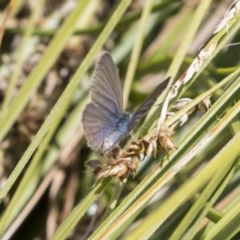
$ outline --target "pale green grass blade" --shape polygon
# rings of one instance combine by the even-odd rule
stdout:
[[[10,82],[8,87],[7,92],[4,99],[2,107],[2,117],[5,113],[10,104],[10,101],[13,95],[13,92],[17,82],[17,79],[23,64],[23,60],[24,60],[22,56],[25,49],[26,49],[28,41],[35,27],[36,19],[37,21],[38,13],[39,9],[41,9],[44,1],[42,0],[37,1],[37,2],[33,12],[32,13],[22,40],[21,44],[17,53],[16,65],[15,70],[14,70],[10,79]]]
[[[224,214],[228,214],[232,209],[233,208],[240,202],[240,196],[238,192],[239,191],[236,191],[237,193],[233,199],[224,206],[221,210],[221,214],[220,215],[218,211],[218,217],[216,213],[215,216],[215,220],[214,222],[210,222],[199,231],[194,238],[195,239],[202,239],[204,235],[205,235],[209,232],[210,232],[213,227],[214,227],[217,222],[221,220],[224,216]],[[238,177],[237,182],[239,182],[239,178]],[[240,174],[238,173],[237,173],[238,175]],[[227,197],[229,196],[224,196]],[[236,186],[238,186],[237,184]]]
[[[193,9],[187,6],[188,10],[188,12],[183,8],[181,11],[185,13],[181,15],[180,20],[178,15],[178,24],[176,29],[173,30],[175,31],[170,31],[166,32],[165,36],[159,44],[158,48],[154,51],[152,56],[147,61],[142,63],[141,66],[142,67],[144,68],[145,67],[147,68],[148,63],[150,66],[151,62],[153,62],[164,54],[168,53],[170,48],[171,49],[175,46],[177,41],[180,41],[181,38],[180,37],[182,33],[185,29],[186,31],[186,26],[188,26],[188,23],[192,20],[194,13]]]
[[[0,200],[2,200],[9,190],[19,175],[33,153],[46,133],[51,127],[56,119],[56,115],[60,119],[68,106],[69,101],[79,82],[86,71],[92,62],[96,54],[100,49],[115,26],[119,19],[122,15],[126,9],[130,2],[126,0],[119,4],[117,9],[111,18],[103,31],[91,49],[87,56],[82,63],[78,70],[75,74],[72,80],[68,85],[66,89],[60,98],[47,118],[41,128],[25,153],[19,163],[16,167],[3,188],[0,193]],[[77,8],[73,11],[75,12]]]
[[[240,86],[237,50],[239,46],[225,47],[228,41],[237,42],[237,35],[240,25],[239,16],[235,16],[229,21],[225,17],[222,23],[228,21],[221,31],[211,37],[209,29],[219,22],[217,18],[224,3],[217,5],[206,0],[189,5],[175,1],[167,1],[156,0],[150,11],[142,6],[148,2],[124,0],[110,5],[101,4],[97,1],[85,1],[86,7],[76,19],[86,16],[94,25],[82,25],[76,22],[72,32],[58,51],[60,58],[50,56],[51,62],[45,61],[46,65],[35,83],[30,82],[30,88],[24,87],[18,92],[24,97],[25,104],[15,102],[19,96],[14,100],[10,110],[17,106],[22,109],[14,116],[7,112],[1,117],[5,126],[0,125],[0,139],[2,139],[0,155],[11,161],[4,160],[3,164],[10,162],[13,173],[7,181],[9,171],[0,179],[7,183],[0,194],[0,202],[4,199],[0,225],[3,240],[9,234],[15,238],[29,238],[40,237],[59,239],[86,237],[92,234],[88,239],[161,239],[179,238],[190,239],[232,237],[239,230],[237,213],[227,214],[239,204],[239,184],[240,176],[238,166],[232,167],[240,151],[234,147],[239,141],[239,122],[238,118],[240,108],[239,95]],[[118,188],[116,179],[105,178],[93,186],[93,175],[85,168],[84,162],[96,158],[96,153],[87,148],[81,127],[81,114],[90,96],[84,89],[91,84],[86,72],[92,64],[96,54],[103,45],[111,53],[115,63],[119,64],[120,76],[125,76],[127,66],[133,64],[126,96],[131,92],[131,101],[130,110],[135,108],[144,97],[145,93],[138,90],[163,76],[171,63],[170,69],[176,76],[184,72],[193,61],[191,57],[185,56],[188,48],[198,50],[196,44],[200,39],[209,39],[202,50],[214,49],[201,66],[194,74],[187,84],[182,84],[176,96],[165,105],[163,112],[169,111],[175,100],[182,96],[191,98],[191,102],[180,110],[176,111],[173,117],[163,123],[167,127],[178,120],[178,124],[172,137],[178,149],[168,152],[161,163],[162,153],[156,158],[150,156],[144,158],[134,179],[129,175],[125,184]],[[26,145],[18,144],[9,155],[9,145],[22,138],[12,140],[16,131],[22,137],[20,128],[33,122],[21,123],[22,117],[26,116],[34,98],[49,87],[43,80],[45,76],[47,84],[53,75],[58,82],[56,96],[63,92],[47,118],[45,113],[35,129],[46,119],[39,131],[25,132],[26,137],[35,136],[26,142],[29,146],[23,155]],[[0,95],[5,97],[6,88],[11,71],[11,57],[16,55],[16,46],[19,42],[19,36],[26,31],[26,24],[34,7],[25,3],[19,15],[9,21],[3,43],[9,38],[14,40],[12,47],[6,47],[1,55],[1,73]],[[155,124],[165,95],[163,94],[152,114],[138,124],[134,130],[136,139],[152,137],[155,133]],[[47,13],[40,19],[44,21],[65,19],[59,29],[63,28],[70,15],[60,15],[67,9],[65,3],[53,7],[46,2],[43,8]],[[35,28],[33,32],[38,36],[38,46],[48,52],[49,42],[56,37],[56,29]],[[203,115],[197,110],[198,104],[212,93],[212,105]],[[28,82],[32,75],[41,65],[41,61],[32,70],[32,57],[26,63],[31,71],[27,78],[23,68],[23,80]],[[194,107],[196,108],[183,126],[179,124],[180,117]],[[139,47],[136,40],[141,19],[143,25]],[[133,63],[128,60],[132,49],[138,47]],[[29,219],[34,219],[34,227],[24,232]],[[102,158],[97,153],[97,157],[106,164],[110,160],[113,165],[115,159]],[[79,39],[83,41],[80,48],[72,43]],[[53,105],[44,98],[44,102],[50,111]],[[21,21],[21,14],[24,9],[31,10],[23,15],[25,21]],[[89,8],[91,4],[95,7],[90,18]],[[149,16],[145,23],[142,18],[147,11]],[[47,209],[41,202],[45,201],[51,206]],[[59,175],[64,176],[61,181],[55,182]],[[7,123],[6,115],[10,116],[11,124]],[[73,37],[74,34],[88,34],[84,36]],[[80,67],[76,66],[79,60],[83,61]],[[79,143],[71,141],[77,136]],[[235,14],[230,7],[227,13]],[[63,80],[69,81],[67,88]],[[238,1],[232,7],[239,7]],[[32,54],[39,54],[36,48]],[[133,75],[136,81],[132,85]],[[127,144],[132,142],[129,136]],[[50,174],[56,172],[56,178]],[[231,233],[227,233],[227,228],[231,229]],[[143,58],[143,63],[136,63]],[[70,82],[70,76],[75,73]],[[19,158],[19,163],[13,171]],[[23,89],[27,95],[23,96]],[[56,216],[52,216],[54,209]],[[10,195],[11,201],[7,201]],[[42,206],[45,212],[41,212]],[[178,22],[179,16],[182,21]]]
[[[104,236],[111,236],[112,232],[111,228],[115,229],[121,221],[122,224],[124,223],[122,221],[131,221],[131,217],[132,219],[134,218],[133,214],[136,214],[137,210],[137,209],[142,208],[143,201],[147,202],[151,199],[149,197],[153,196],[153,192],[155,193],[165,184],[167,180],[169,180],[171,175],[171,171],[175,172],[174,173],[178,172],[182,165],[186,165],[181,163],[185,162],[183,161],[188,158],[189,152],[178,164],[173,167],[173,169],[163,175],[163,177],[158,180],[146,193],[146,194],[142,195],[140,199],[135,202],[117,221],[113,224]],[[218,131],[227,125],[224,117],[222,123],[219,122],[212,130],[210,134],[211,135],[216,133],[216,129],[218,129]],[[151,224],[148,229],[148,234],[155,231],[157,227],[161,225],[161,221],[165,220],[161,214],[161,220],[157,222],[157,226],[152,223]],[[226,116],[226,120],[229,121],[239,110],[240,105],[239,104],[240,102],[238,102],[238,107],[232,110],[230,116]],[[203,140],[197,145],[200,146],[204,146],[202,145],[205,140],[204,137]],[[190,151],[195,152],[197,148],[195,146],[195,149],[194,149]],[[146,222],[150,222],[147,218]],[[159,182],[160,186],[157,186]],[[224,158],[224,162],[225,160],[227,158]],[[155,184],[156,188],[154,186]],[[170,211],[167,212],[170,213]],[[220,125],[223,124],[222,126]],[[172,205],[171,208],[172,210]]]
[[[12,104],[11,107],[1,120],[2,120],[0,127],[0,139],[5,135],[21,111],[24,107],[32,93],[37,87],[40,83],[45,74],[49,69],[64,46],[69,36],[70,36],[74,29],[76,22],[86,6],[87,6],[87,1],[82,1],[80,5],[80,2],[58,32],[58,33],[51,43],[47,51],[44,55],[41,61],[34,70],[31,74]],[[51,126],[53,122],[52,117],[46,121],[34,139],[22,158],[24,160],[20,160],[13,172],[4,186],[1,190],[0,195],[0,200],[1,202],[27,163],[32,154],[35,150],[46,133]],[[52,116],[55,116],[60,108],[58,107],[52,110]]]
[[[204,16],[206,11],[208,8],[211,2],[210,0],[205,0],[201,1],[196,11],[190,24],[188,28],[188,30],[180,45],[176,54],[166,74],[167,77],[171,76],[170,83],[170,84],[173,83],[174,78],[175,80],[176,75],[178,72],[183,60],[186,53],[189,47],[189,46],[193,40],[196,32],[199,27]],[[166,97],[167,92],[164,93],[166,94],[162,94],[157,101],[159,102]],[[152,115],[154,111],[154,109],[153,109],[149,112],[148,116]]]
[[[208,215],[210,219],[212,215],[215,216],[214,212],[213,214],[214,209],[210,209],[222,193],[223,191],[226,187],[231,179],[237,168],[238,162],[230,171],[227,175],[224,180],[221,184],[216,190],[206,204],[206,206],[202,209],[200,214],[197,219],[188,231],[187,234],[184,235],[184,239],[193,239],[194,236],[196,232],[197,227],[200,223],[203,218],[207,215]],[[240,124],[239,120],[235,117],[231,123],[230,128],[231,128],[234,135],[240,130]],[[222,168],[220,165],[220,170],[217,170],[217,174],[221,174]],[[184,221],[184,219],[178,227],[180,230],[180,225],[182,225]],[[177,235],[177,230],[173,233],[177,236],[178,236],[181,234]],[[186,218],[186,222],[191,222],[191,220],[187,220],[187,215]],[[198,200],[200,199],[198,199],[195,204],[196,205]],[[190,215],[190,212],[187,214]],[[203,192],[202,196],[204,194]],[[212,179],[211,182],[213,181]]]
[[[201,0],[197,8],[193,18],[188,28],[188,30],[183,40],[180,45],[172,63],[171,64],[168,71],[166,75],[172,77],[172,79],[175,79],[176,75],[178,72],[180,66],[189,47],[189,46],[193,40],[196,33],[208,8],[209,8],[211,1],[212,0]]]
[[[63,49],[69,37],[73,33],[77,21],[83,12],[89,1],[80,1],[77,5],[73,11],[68,17],[56,34],[55,38],[51,42],[47,50],[43,56],[41,60],[31,73],[23,86],[16,97],[5,115],[1,118],[0,131],[0,140],[2,141],[6,134],[9,130],[23,109],[26,105],[29,99],[42,81],[46,74],[52,66]]]
[[[80,35],[91,34],[100,33],[103,29],[106,24],[106,22],[102,22],[104,23],[99,23],[94,26],[83,28],[76,29],[73,34],[76,35]],[[142,10],[138,11],[134,11],[133,13],[129,13],[125,16],[117,23],[116,27],[123,26],[133,22],[141,17],[142,11]],[[165,0],[159,2],[154,5],[151,12],[153,13],[158,12],[158,11],[163,9],[171,3],[175,2],[176,3],[179,1],[175,0],[176,1],[169,0]],[[40,36],[44,36],[53,37],[55,34],[56,30],[34,29],[36,30],[33,31],[33,35]],[[25,32],[25,28],[21,28],[21,27],[14,28],[8,27],[5,31],[12,33],[17,33],[22,34]],[[22,0],[17,1],[21,3]]]
[[[59,228],[52,238],[53,239],[64,239],[67,234],[69,233],[79,220],[79,219],[85,212],[95,199],[95,198],[92,197],[88,195],[84,201],[82,201],[80,205],[75,208],[75,211],[73,211]],[[89,53],[85,60],[86,62],[90,57],[91,61],[93,57],[102,45],[104,43],[114,27],[121,17],[122,15],[125,11],[130,2],[131,1],[122,1],[119,5],[117,9],[115,11],[112,17],[110,18],[108,23]],[[93,189],[98,189],[96,188],[100,185],[101,187],[101,182]],[[84,61],[80,68],[84,65]],[[81,212],[81,215],[78,213]],[[89,63],[87,64],[90,64],[90,60]]]
[[[240,21],[238,21],[239,17],[238,15],[237,17],[232,20],[229,24],[229,28],[231,28],[227,34],[226,33],[225,29],[221,31],[217,34],[210,40],[206,46],[209,45],[218,43],[218,44],[215,50],[212,54],[213,55],[209,56],[203,64],[200,70],[195,74],[190,82],[191,83],[193,83],[199,76],[204,70],[207,66],[212,60],[219,52],[222,49],[229,39],[234,36],[239,29],[240,27]],[[146,120],[145,123],[146,126],[150,126],[154,123],[155,119],[159,116],[159,111],[157,107],[154,111],[153,108],[148,115]],[[186,91],[186,87],[183,87],[175,100],[176,100],[181,96],[183,95],[184,91]],[[157,101],[161,103],[166,96],[164,92],[159,98]],[[138,131],[144,134],[148,128],[144,127],[143,127]],[[187,85],[189,86],[189,82]]]
[[[0,222],[0,226],[2,226],[2,232],[6,232],[5,231],[16,217],[20,211],[24,207],[29,199],[33,194],[37,187],[41,178],[49,171],[58,158],[60,149],[56,148],[56,146],[49,146],[49,142],[54,134],[57,127],[62,119],[60,114],[55,122],[55,123],[50,129],[44,139],[41,143],[29,166],[22,179],[11,201],[3,215]],[[64,146],[69,139],[80,125],[81,119],[81,114],[86,104],[86,99],[83,99],[78,105],[73,113],[69,116],[67,120],[57,134],[55,140],[59,145],[60,148]],[[89,4],[81,17],[83,19],[79,22],[82,26],[86,25],[88,20],[93,14],[97,5]],[[45,153],[46,149],[50,149],[45,159],[42,155]]]
[[[136,35],[134,36],[135,38],[134,42],[135,42],[130,58],[130,63],[127,71],[126,78],[124,82],[123,97],[124,109],[126,109],[126,107],[128,100],[131,88],[132,88],[132,84],[135,73],[136,68],[138,63],[142,47],[147,26],[148,19],[152,8],[153,2],[152,0],[148,0],[145,5],[144,8],[138,27],[138,31]],[[127,179],[125,179],[121,186],[119,184],[115,186],[115,189],[113,190],[113,194],[106,210],[104,217],[104,219],[114,210],[117,204],[118,200],[123,188],[126,183]]]
[[[65,220],[59,227],[55,233],[51,238],[51,240],[57,240],[66,239],[66,238],[73,228],[74,227],[89,208],[93,202],[97,199],[98,195],[103,191],[105,187],[108,183],[110,179],[108,178],[107,178],[102,181],[95,186],[86,196],[71,212]]]
[[[142,239],[148,239],[155,230],[157,229],[158,225],[162,225],[163,222],[179,208],[197,194],[212,177],[216,173],[216,169],[221,165],[222,169],[226,166],[234,164],[234,161],[236,161],[236,156],[230,157],[230,162],[226,163],[223,158],[220,162],[221,157],[222,159],[222,154],[228,154],[228,148],[217,155],[208,166],[203,169],[195,178],[191,179],[191,181],[187,181],[183,186],[173,193],[171,197],[164,202],[156,209],[154,211],[151,215],[148,215],[138,227],[128,235],[127,234],[126,239],[138,239],[142,237]],[[173,235],[171,239],[180,239],[181,235],[177,236]],[[221,164],[224,162],[225,164],[222,168]],[[199,198],[197,201],[200,202]]]
[[[134,23],[128,30],[123,37],[119,43],[111,52],[112,56],[113,54],[114,62],[117,64],[125,58],[129,53],[133,47],[135,42],[135,37],[137,33],[138,29],[138,23]],[[160,23],[158,22],[164,19],[164,15],[162,18],[163,13],[161,12],[157,12],[152,14],[151,15],[147,21],[147,26],[146,30],[145,37],[149,35],[153,30],[156,25]],[[126,44],[127,42],[127,46]]]
[[[216,171],[213,177],[207,185],[204,190],[198,198],[194,204],[185,216],[184,218],[175,230],[169,239],[173,240],[175,239],[179,239],[187,229],[193,222],[193,221],[199,212],[201,212],[201,216],[198,216],[198,220],[199,222],[205,217],[208,212],[225,188],[231,179],[234,173],[235,169],[234,164],[235,166],[235,162],[227,161],[226,161],[228,165],[222,166],[220,166],[220,169],[216,169]],[[194,237],[190,235],[189,236],[185,236],[185,239],[191,239]],[[221,154],[217,154],[218,158],[222,157]],[[197,226],[193,226],[192,229],[196,229]],[[210,199],[208,198],[212,195],[213,195]]]
[[[210,230],[200,239],[212,239],[216,240],[225,239],[232,239],[233,236],[237,233],[239,233],[240,229],[239,220],[240,222],[240,210],[239,212],[240,207],[240,203],[238,200],[238,202],[233,208],[229,210],[229,212],[225,214],[223,218]],[[234,149],[234,151],[236,150],[238,149]]]
[[[162,178],[161,178],[150,188],[124,213],[104,232],[99,236],[107,239],[115,239],[129,224],[136,217],[139,212],[150,199],[149,195],[153,195],[159,188],[158,183],[160,183]],[[224,158],[221,157],[220,160],[216,160],[211,162],[211,168],[210,167],[207,169],[211,169],[211,173],[208,176],[204,175],[203,179],[210,179],[216,168],[213,164],[219,164],[221,159],[221,163],[224,164],[226,158],[230,159],[230,161],[234,161],[238,159],[240,153],[240,149],[238,147],[238,143],[240,139],[240,133],[235,136],[227,146],[222,150],[222,154],[224,154]],[[155,225],[146,218],[143,224],[148,224],[148,232],[143,235],[144,233],[140,234],[141,237],[147,236],[151,236],[151,234],[155,231],[157,227],[161,225],[165,218],[162,218],[165,212],[165,217],[170,215],[169,208],[167,212],[162,206],[161,210],[164,211],[160,214],[157,210],[155,213],[159,217],[158,226]],[[187,188],[185,193],[189,192],[189,188]],[[177,198],[173,201],[176,203]],[[171,209],[173,206],[171,203]],[[160,185],[162,186],[162,182]],[[182,195],[182,191],[180,194]],[[127,224],[124,223],[127,222]],[[92,239],[94,238],[89,238]]]
[[[165,171],[170,168],[173,164],[173,160],[176,156],[177,158],[178,151],[176,151],[170,156],[168,160],[169,160],[170,164],[166,166],[167,168],[162,169],[162,170],[159,168],[146,177],[137,187],[114,212],[113,214],[109,216],[109,218],[105,220],[102,224],[94,233],[90,238],[91,239],[99,238],[110,226],[113,222],[121,216],[124,212],[137,198],[138,197],[146,191],[148,185],[152,182],[157,178],[161,178]],[[184,149],[184,151],[181,151],[181,155],[186,154],[186,146],[190,145],[189,147],[192,145],[188,144],[191,143],[194,136],[196,136],[198,132],[202,130],[204,125],[209,121],[209,117],[215,119],[215,116],[217,112],[217,109],[211,108],[208,113],[209,115],[206,117],[205,116],[202,118],[201,123],[198,127],[195,127],[195,131],[191,131],[191,134],[187,135],[183,142],[179,145],[179,149]],[[232,79],[235,76],[239,74],[240,70],[240,69],[231,76],[229,76],[228,81]],[[206,95],[210,94],[209,93],[202,97],[204,98],[201,99],[204,99]],[[183,109],[178,112],[183,111],[185,110]],[[205,121],[204,117],[207,119]],[[222,100],[225,101],[225,99]],[[213,114],[210,115],[211,114],[209,112]],[[199,99],[198,102],[200,101]]]
[[[24,4],[24,0],[16,0],[18,1],[14,0],[13,0],[14,4],[14,6],[10,15],[11,17],[16,15],[22,7]]]
[[[81,114],[86,104],[86,100],[80,102],[80,103],[69,117],[56,136],[55,142],[59,143],[59,149],[55,146],[48,146],[50,140],[55,132],[55,130],[58,126],[59,122],[61,118],[58,119],[58,124],[56,121],[54,126],[52,126],[41,143],[39,147],[21,181],[15,193],[3,215],[0,221],[1,233],[5,232],[6,230],[22,209],[26,204],[29,199],[33,194],[39,184],[40,179],[46,175],[50,170],[55,162],[58,160],[60,148],[64,146],[73,134],[77,129],[81,120]],[[48,147],[49,151],[44,159],[43,155]]]
[[[137,66],[142,48],[143,43],[146,29],[147,22],[150,14],[153,3],[153,1],[152,0],[148,0],[145,4],[141,19],[140,20],[137,35],[135,37],[133,49],[130,58],[130,64],[129,64],[124,85],[123,93],[123,97],[125,108],[126,110],[126,105],[128,100],[134,77]]]

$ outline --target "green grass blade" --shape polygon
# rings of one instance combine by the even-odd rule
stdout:
[[[0,201],[2,201],[21,172],[31,156],[35,150],[46,133],[51,127],[54,123],[56,119],[56,116],[61,117],[64,113],[72,96],[73,93],[82,77],[92,62],[96,54],[101,48],[105,41],[112,31],[118,21],[126,9],[130,2],[129,0],[125,0],[120,3],[117,9],[113,15],[95,43],[77,71],[74,76],[71,82],[70,82],[62,95],[45,121],[41,128],[18,164],[4,186],[0,193]]]
[[[55,38],[51,42],[48,48],[40,61],[31,73],[28,78],[11,105],[10,109],[6,113],[1,119],[0,130],[0,140],[1,142],[13,124],[16,120],[23,109],[26,105],[33,93],[41,83],[46,74],[52,66],[63,49],[69,37],[73,33],[77,21],[83,12],[89,1],[84,0],[84,1],[79,2],[73,11],[66,20],[56,34]]]
[[[147,24],[148,19],[151,12],[152,4],[153,6],[153,2],[152,0],[148,0],[145,4],[141,19],[139,23],[137,36],[136,34],[134,43],[135,42],[130,58],[130,64],[129,64],[126,76],[123,93],[123,96],[125,107],[126,110],[126,106],[129,96],[132,85],[133,80],[137,66],[142,48],[143,43]]]

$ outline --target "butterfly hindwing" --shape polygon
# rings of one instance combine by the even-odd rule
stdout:
[[[101,110],[101,109],[95,106],[95,105],[91,103],[86,106],[86,107],[83,113],[83,116],[82,121],[86,137],[90,146],[91,147],[96,150],[101,150],[104,140],[109,133],[113,130],[114,126],[114,122],[110,119],[107,118]]]

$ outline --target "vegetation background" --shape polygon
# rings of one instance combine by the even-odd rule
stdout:
[[[239,115],[240,101],[239,59],[240,47],[226,45],[239,42],[239,6],[232,19],[225,15],[232,2],[227,0],[219,1],[201,0],[197,1],[151,0],[123,0],[119,1],[103,0],[33,1],[14,0],[0,2],[1,13],[0,18],[1,27],[0,78],[1,109],[0,122],[0,176],[1,190],[0,194],[1,208],[0,231],[1,239],[219,239],[240,239],[240,190],[239,186],[240,128]],[[82,112],[88,101],[95,56],[103,49],[109,51],[118,67],[123,84],[124,98],[127,109],[133,111],[166,76],[171,76],[171,85],[183,74],[204,47],[214,45],[214,50],[191,80],[178,93],[175,100],[181,97],[192,99],[191,108],[185,107],[178,112],[170,107],[168,111],[175,112],[175,121],[179,121],[184,113],[189,119],[183,124],[178,123],[174,130],[173,140],[178,149],[165,153],[158,151],[157,157],[147,157],[141,162],[135,178],[131,174],[121,187],[117,178],[105,178],[94,186],[94,175],[83,166],[86,161],[96,158],[95,153],[87,147],[81,124]],[[157,105],[151,112],[147,118],[136,127],[139,138],[153,135],[156,131],[156,124],[161,112],[161,106]],[[211,107],[204,113],[198,109],[198,104],[211,95]],[[213,34],[216,27],[223,18],[224,27],[218,32]],[[157,101],[162,103],[167,92]],[[189,111],[193,106],[197,107],[191,115]],[[232,8],[239,4],[237,0]],[[151,123],[147,119],[155,119]]]

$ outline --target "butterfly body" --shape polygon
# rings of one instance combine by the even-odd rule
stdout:
[[[152,106],[160,94],[166,87],[168,83],[168,79],[159,85],[157,87],[153,92],[143,103],[134,114],[125,113],[123,110],[123,98],[121,82],[118,75],[117,69],[109,53],[105,52],[101,56],[99,61],[98,61],[94,75],[91,91],[91,96],[92,102],[87,105],[83,113],[82,123],[89,146],[95,150],[106,155],[116,146],[129,135],[132,129],[149,110]]]
[[[116,121],[115,125],[110,133],[105,137],[102,147],[102,151],[104,152],[108,152],[114,148],[117,144],[126,138],[129,134],[131,130],[130,128],[131,118],[130,114],[125,113],[120,116],[120,118]]]

